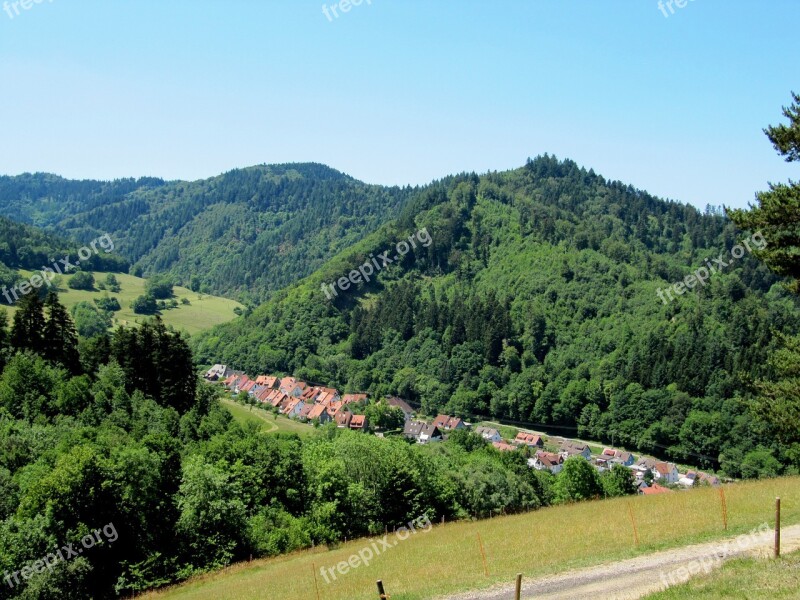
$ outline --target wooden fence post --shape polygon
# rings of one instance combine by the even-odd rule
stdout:
[[[521,596],[521,592],[522,574],[518,573],[516,577],[516,581],[515,600],[520,600]]]
[[[316,568],[314,563],[312,563],[312,571],[313,571],[315,587],[316,595],[317,600],[320,600],[320,595],[317,578],[316,573]]]
[[[781,502],[780,497],[776,497],[776,505],[775,530],[774,551],[774,555],[777,559],[780,555],[781,534],[780,532],[781,526],[780,522],[781,516]]]
[[[719,491],[721,502],[721,507],[723,522],[724,530],[727,531],[728,527],[728,516],[726,499],[725,495],[724,488],[720,486]]]
[[[630,502],[628,503],[629,514],[633,529],[635,542],[636,547],[638,547],[640,542],[639,543],[639,538],[638,531],[634,515],[632,510],[632,506]]]
[[[486,556],[480,533],[478,531],[477,538],[478,536],[479,545],[482,557],[484,569],[485,576],[488,577],[489,575]]]

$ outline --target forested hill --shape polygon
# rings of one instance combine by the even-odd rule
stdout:
[[[134,275],[170,274],[176,283],[196,290],[254,302],[312,272],[330,258],[398,214],[412,190],[368,185],[319,164],[292,164],[254,167],[232,171],[211,179],[192,182],[166,182],[155,178],[117,180],[113,182],[71,181],[47,174],[0,177],[0,215],[44,227],[86,241],[108,233],[114,238],[119,253],[132,262]]]
[[[78,255],[81,246],[78,242],[47,233],[37,228],[0,217],[0,287],[11,287],[21,279],[17,271],[21,269],[28,270],[40,270],[45,267],[52,268],[52,262],[67,258],[71,263],[79,262]],[[83,262],[86,270],[119,271],[127,271],[129,266],[126,261],[115,255],[100,249]]]
[[[767,357],[776,346],[776,331],[798,331],[798,305],[774,276],[749,253],[731,262],[730,251],[744,236],[720,215],[702,214],[690,206],[665,201],[578,167],[575,163],[544,156],[515,171],[447,178],[416,193],[399,218],[333,259],[307,279],[282,292],[248,316],[201,335],[193,341],[200,362],[222,362],[249,372],[288,372],[308,380],[346,386],[351,391],[370,391],[373,395],[396,394],[418,402],[431,413],[481,414],[552,426],[588,438],[610,441],[707,467],[721,468],[731,476],[770,474],[790,462],[764,426],[747,412],[747,381],[766,374]],[[432,239],[382,270],[378,279],[348,288],[330,301],[321,289],[424,227]],[[674,301],[662,301],[656,293],[721,255],[728,266]]]

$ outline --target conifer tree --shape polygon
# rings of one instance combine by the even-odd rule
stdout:
[[[20,350],[29,350],[40,355],[44,355],[44,338],[46,323],[41,299],[35,294],[28,294],[21,299],[18,305],[18,309],[14,316],[10,342],[13,349]]]
[[[67,310],[60,302],[56,292],[52,291],[48,293],[44,305],[46,316],[46,322],[43,333],[44,357],[54,362],[59,363],[66,367],[71,373],[76,374],[80,372],[80,359],[78,349],[78,336],[73,321]]]
[[[795,279],[789,287],[796,293],[800,293],[800,184],[792,182],[788,184],[772,184],[770,190],[757,195],[758,206],[753,207],[749,210],[731,210],[729,215],[739,228],[762,233],[767,243],[766,247],[756,253],[774,272]],[[784,156],[787,162],[800,161],[800,94],[793,93],[793,104],[782,111],[789,120],[789,124],[766,128],[765,133],[780,155]]]

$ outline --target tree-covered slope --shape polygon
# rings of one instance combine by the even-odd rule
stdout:
[[[253,167],[232,171],[211,179],[192,182],[167,182],[157,179],[121,180],[112,182],[72,181],[45,174],[0,177],[0,215],[50,228],[85,241],[106,233],[114,238],[119,252],[134,264],[135,275],[170,274],[177,283],[196,290],[254,302],[312,272],[330,258],[396,215],[412,190],[367,185],[317,163]]]
[[[513,172],[451,177],[417,192],[399,218],[333,259],[306,280],[282,292],[248,316],[212,330],[193,340],[201,362],[224,362],[254,373],[282,371],[375,394],[397,394],[418,402],[429,411],[482,414],[557,427],[577,435],[610,441],[723,470],[733,476],[775,472],[792,461],[747,409],[748,381],[765,374],[768,353],[776,347],[775,331],[798,331],[798,303],[767,269],[747,253],[687,293],[664,303],[657,294],[713,259],[726,256],[743,236],[720,215],[702,214],[692,207],[662,200],[546,155]],[[357,284],[330,300],[321,289],[384,251],[424,227],[432,240],[387,266],[368,283]]]
[[[79,262],[78,253],[82,247],[78,242],[47,233],[36,227],[16,222],[0,216],[0,291],[11,287],[25,279],[19,274],[19,270],[40,271],[44,268],[53,269],[53,262],[60,268],[64,268],[64,264],[58,261],[65,260],[72,265]],[[113,245],[104,240],[104,245],[101,249],[95,242],[95,251],[84,261],[83,266],[86,270],[95,270],[120,272],[128,269],[128,262],[112,253]],[[5,297],[0,294],[0,304],[5,303]]]

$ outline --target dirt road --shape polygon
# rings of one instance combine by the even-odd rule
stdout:
[[[773,532],[769,530],[750,537],[728,538],[714,542],[673,549],[613,563],[605,564],[524,582],[522,597],[540,600],[634,600],[665,588],[669,584],[679,583],[687,578],[690,573],[703,573],[719,566],[726,560],[747,556],[770,556],[772,551]],[[514,585],[505,585],[485,590],[441,597],[438,600],[514,600]],[[782,528],[782,552],[800,549],[800,525]]]

